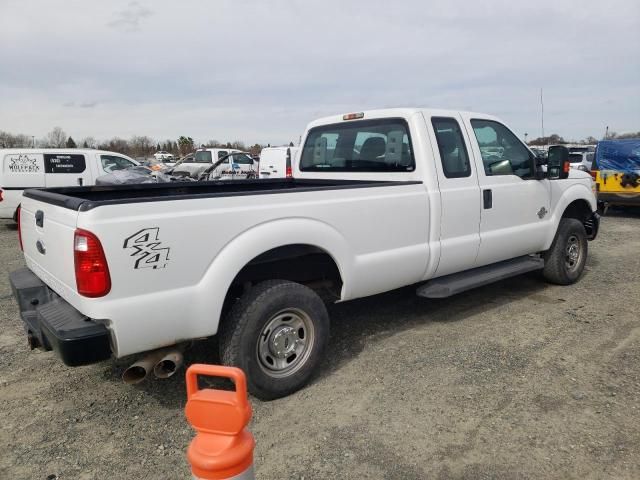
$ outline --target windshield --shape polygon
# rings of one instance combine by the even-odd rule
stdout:
[[[415,167],[407,124],[403,119],[388,118],[388,119],[368,120],[321,126],[311,129],[301,153],[300,171],[353,171],[366,172],[413,171]]]
[[[200,150],[202,151],[196,151],[194,158],[194,162],[197,163],[212,163],[212,156],[210,151],[204,150]]]

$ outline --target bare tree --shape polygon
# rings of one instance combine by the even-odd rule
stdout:
[[[107,141],[101,143],[98,148],[105,150],[112,151],[125,154],[128,154],[130,149],[127,141],[118,137],[114,137]]]
[[[0,148],[27,148],[31,147],[33,142],[32,137],[24,134],[13,134],[4,131],[0,131]]]
[[[146,157],[151,155],[155,149],[156,142],[151,138],[147,136],[135,136],[131,138],[129,144],[130,152],[137,157]]]
[[[96,139],[91,136],[89,136],[84,138],[80,141],[80,145],[84,148],[93,148],[91,149],[97,148],[98,143]]]
[[[67,139],[67,135],[61,127],[56,126],[52,131],[47,134],[46,138],[47,146],[53,148],[61,148],[65,147]]]
[[[243,142],[239,140],[235,140],[235,141],[231,143],[231,148],[240,150],[245,151],[247,150],[247,148]]]

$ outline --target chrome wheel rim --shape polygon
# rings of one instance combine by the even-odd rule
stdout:
[[[582,259],[583,254],[580,239],[576,235],[572,235],[568,238],[565,253],[565,264],[568,271],[572,272],[578,269]]]
[[[309,316],[302,310],[291,308],[277,312],[267,321],[258,338],[256,348],[258,360],[261,369],[267,374],[273,377],[280,378],[290,376],[299,370],[306,362],[312,350],[315,338],[315,334],[313,324]]]

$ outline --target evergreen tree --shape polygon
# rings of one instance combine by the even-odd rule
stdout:
[[[73,137],[69,136],[66,142],[66,147],[69,148],[77,148],[77,146],[75,142],[72,138]]]

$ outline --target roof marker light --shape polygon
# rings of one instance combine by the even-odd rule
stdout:
[[[343,115],[343,120],[349,120],[360,119],[364,117],[364,112],[361,112],[357,113],[352,113]]]

